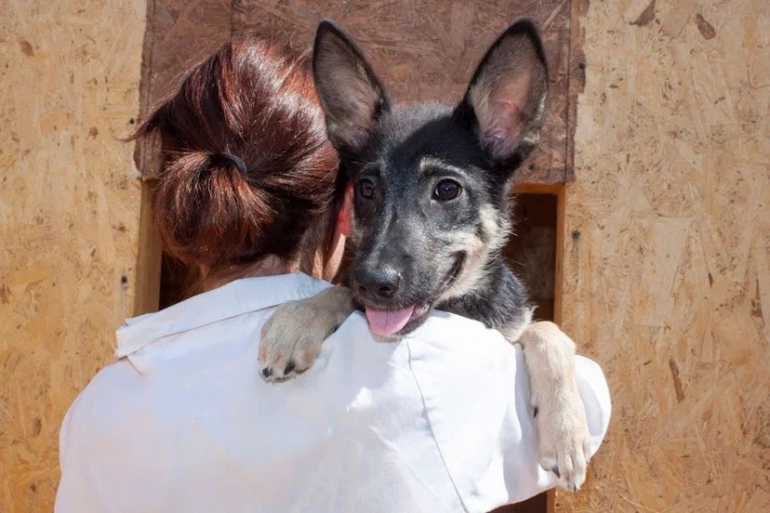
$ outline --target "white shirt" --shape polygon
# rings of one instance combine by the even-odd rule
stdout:
[[[507,343],[499,333],[471,320],[438,311],[419,328],[395,344],[374,341],[363,314],[355,313],[327,340],[315,365],[294,381],[268,385],[256,374],[260,328],[279,303],[311,296],[329,285],[304,275],[285,275],[239,280],[156,313],[133,318],[117,331],[119,360],[103,369],[77,398],[64,419],[60,437],[62,475],[55,507],[56,512],[423,512],[488,511],[502,504],[521,501],[555,485],[555,477],[538,466],[536,455],[536,431],[530,411],[528,381],[520,348]],[[609,393],[601,369],[589,359],[577,358],[579,388],[587,410],[594,453],[605,435],[610,415]]]

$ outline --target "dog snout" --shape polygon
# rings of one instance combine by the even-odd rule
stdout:
[[[356,271],[354,275],[355,284],[361,296],[385,300],[391,299],[399,289],[401,282],[401,274],[393,268],[361,268]]]

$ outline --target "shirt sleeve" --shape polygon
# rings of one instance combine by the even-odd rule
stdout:
[[[498,332],[452,318],[430,320],[429,329],[419,332],[430,336],[409,339],[412,370],[419,385],[436,443],[458,495],[467,511],[488,511],[502,505],[523,501],[556,485],[556,477],[539,466],[537,452],[537,429],[531,412],[529,381],[521,347],[508,344]],[[585,405],[594,454],[607,432],[611,408],[607,383],[600,367],[588,358],[576,357],[576,375],[580,394]]]
[[[132,509],[119,499],[121,477],[127,459],[116,433],[115,424],[119,423],[114,413],[126,404],[117,392],[120,375],[131,375],[126,363],[117,363],[102,369],[91,382],[77,397],[65,415],[60,431],[59,454],[61,475],[54,505],[54,513],[79,513],[125,511]]]
[[[109,511],[109,508],[99,502],[98,493],[85,477],[83,463],[84,450],[82,437],[83,433],[77,427],[80,423],[80,410],[78,401],[76,400],[65,415],[60,433],[60,441],[59,445],[61,477],[57,491],[54,509],[54,513],[86,512]]]

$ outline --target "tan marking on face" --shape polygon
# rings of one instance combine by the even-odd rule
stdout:
[[[500,249],[499,241],[503,240],[501,230],[505,227],[501,227],[497,220],[497,215],[491,207],[486,207],[480,213],[482,228],[486,237],[489,242],[485,242],[474,234],[467,234],[460,238],[451,246],[450,251],[466,251],[466,258],[462,270],[451,285],[441,295],[439,300],[444,300],[466,294],[474,290],[477,284],[483,281],[485,276],[483,266],[493,252]]]
[[[419,169],[422,173],[429,167],[441,169],[445,169],[451,171],[461,174],[465,172],[464,169],[447,163],[442,160],[435,157],[429,157],[423,157],[420,161],[419,165]]]

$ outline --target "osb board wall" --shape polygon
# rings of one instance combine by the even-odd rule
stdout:
[[[145,1],[77,1],[7,0],[0,18],[0,247],[0,512],[51,512],[58,475],[58,430],[66,408],[99,368],[112,359],[115,328],[132,313],[138,229],[139,184],[131,165],[132,146],[116,140],[128,134],[136,117],[145,8]]]
[[[614,415],[606,443],[595,459],[586,491],[576,496],[557,494],[562,511],[697,512],[753,513],[770,510],[770,126],[768,120],[770,96],[770,4],[765,0],[685,0],[676,2],[633,1],[591,2],[581,22],[586,60],[586,88],[579,102],[576,135],[576,183],[566,189],[563,325],[578,341],[583,351],[599,361],[607,374],[614,403]]]
[[[475,67],[488,46],[504,28],[519,17],[528,16],[538,21],[543,30],[545,43],[551,66],[551,95],[542,150],[517,173],[520,182],[560,183],[571,179],[566,165],[567,137],[567,112],[570,4],[568,0],[467,1],[415,0],[403,2],[308,0],[150,0],[148,4],[148,41],[145,51],[147,66],[143,91],[143,104],[154,105],[171,90],[184,70],[232,35],[246,31],[289,39],[298,50],[310,48],[317,23],[324,18],[331,18],[345,29],[362,47],[394,99],[409,102],[431,99],[459,102]],[[154,172],[152,152],[140,150],[139,158],[148,177]]]

